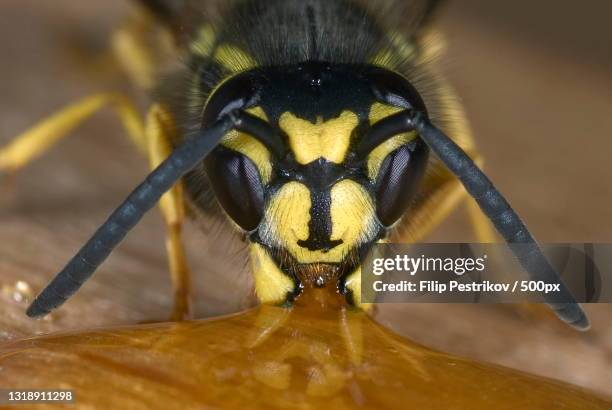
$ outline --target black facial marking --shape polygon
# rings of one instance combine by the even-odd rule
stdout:
[[[311,203],[309,227],[309,236],[307,240],[299,240],[298,245],[312,251],[321,251],[326,252],[342,244],[343,240],[331,240],[332,227],[332,223],[330,210],[331,206],[331,196],[329,190],[311,190]]]
[[[259,103],[270,118],[271,123],[276,124],[283,113],[290,112],[297,117],[315,123],[320,117],[325,121],[338,117],[344,110],[354,111],[360,119],[366,119],[371,105],[375,100],[367,80],[349,66],[331,66],[327,63],[311,62],[292,66],[267,69],[265,75],[267,81],[275,86],[263,89]]]
[[[291,171],[286,174],[291,179],[303,183],[309,188],[311,196],[311,202],[309,228],[309,235],[308,239],[298,241],[298,245],[313,251],[321,251],[326,252],[343,243],[342,240],[331,240],[332,228],[331,211],[331,188],[338,182],[352,175],[345,167],[335,164],[321,158],[306,165],[297,166],[293,164]]]

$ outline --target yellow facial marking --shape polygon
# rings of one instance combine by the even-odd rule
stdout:
[[[258,298],[261,303],[270,304],[276,304],[284,302],[287,298],[287,294],[293,292],[295,285],[292,279],[282,272],[264,247],[256,243],[250,244],[250,259],[255,282],[255,290]]]
[[[331,207],[332,231],[331,240],[343,240],[344,244],[336,248],[351,248],[370,239],[372,235],[376,230],[376,222],[374,206],[370,198],[369,194],[362,185],[350,180],[344,180],[334,185],[331,191]]]
[[[399,112],[403,110],[402,108],[388,105],[379,102],[375,102],[370,108],[369,116],[369,120],[371,125],[389,116]]]
[[[367,160],[368,176],[371,180],[375,179],[385,158],[391,153],[402,146],[406,144],[416,137],[416,132],[411,132],[409,133],[400,134],[389,139],[374,149],[369,155]],[[402,110],[401,108],[387,105],[377,102],[372,105],[369,116],[370,124],[373,124],[381,120]]]
[[[267,184],[270,179],[272,171],[272,165],[269,151],[265,147],[262,143],[248,134],[233,130],[225,136],[221,142],[222,145],[246,156],[254,163],[258,170],[263,184]],[[266,121],[268,120],[263,110],[259,106],[246,110],[250,113]]]
[[[307,240],[309,236],[309,228],[311,201],[310,192],[306,186],[296,182],[287,183],[275,194],[266,210],[260,234],[271,244],[285,248],[299,263],[339,263],[345,258],[350,250],[362,243],[371,239],[376,232],[377,227],[374,207],[367,191],[358,183],[348,180],[344,180],[331,187],[331,211],[332,229],[331,240],[343,240],[342,244],[326,252],[320,250],[312,251],[298,245],[298,240]]]
[[[295,156],[298,163],[305,165],[319,158],[324,158],[331,162],[338,163],[342,163],[347,153],[349,146],[352,132],[358,124],[358,119],[357,115],[349,111],[345,111],[338,117],[324,122],[320,119],[314,124],[306,120],[299,118],[288,112],[283,114],[279,120],[279,126],[288,135],[290,147]]]
[[[286,248],[295,256],[302,248],[297,245],[297,241],[301,239],[306,240],[309,234],[309,229],[308,224],[310,220],[311,195],[309,189],[303,184],[296,182],[289,182],[280,188],[278,192],[272,197],[265,213],[264,220],[260,229],[260,235],[276,246],[281,246]]]
[[[256,64],[252,57],[247,54],[246,52],[235,46],[228,44],[223,44],[216,48],[213,59],[231,72],[234,73],[239,73],[254,68]]]

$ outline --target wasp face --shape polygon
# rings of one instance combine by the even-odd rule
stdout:
[[[417,189],[427,163],[428,148],[414,133],[396,135],[377,146],[372,126],[399,111],[412,108],[424,110],[423,102],[412,86],[395,74],[376,67],[310,63],[290,67],[259,69],[242,74],[226,82],[213,94],[206,107],[203,120],[206,125],[230,110],[241,109],[251,114],[254,122],[243,130],[230,132],[215,151],[205,160],[205,168],[217,199],[229,217],[248,234],[258,297],[265,302],[280,302],[296,295],[301,286],[322,286],[336,280],[341,290],[356,291],[346,287],[351,275],[359,275],[359,254],[386,235],[387,231],[404,213]],[[377,133],[386,131],[379,125]]]

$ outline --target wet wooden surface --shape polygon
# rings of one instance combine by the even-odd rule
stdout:
[[[449,51],[443,63],[466,105],[489,172],[540,240],[552,242],[611,241],[612,201],[610,156],[612,128],[611,63],[589,48],[600,39],[587,37],[594,31],[577,29],[605,13],[596,8],[581,8],[574,18],[527,20],[528,29],[512,30],[513,13],[502,11],[504,19],[482,1],[472,0],[451,5],[439,23],[448,37]],[[126,141],[113,113],[104,112],[92,119],[48,155],[19,174],[0,195],[0,339],[6,342],[41,333],[163,320],[170,312],[170,291],[165,262],[162,225],[154,212],[148,215],[90,282],[60,311],[43,321],[30,321],[24,315],[27,298],[47,282],[146,172],[146,163]],[[120,19],[125,7],[121,0],[94,3],[60,0],[53,2],[5,0],[0,7],[0,40],[4,63],[0,68],[0,142],[4,142],[56,108],[96,91],[129,90],[104,51],[109,31]],[[552,321],[504,307],[432,305],[395,305],[382,307],[376,319],[415,341],[442,351],[499,364],[566,381],[612,395],[612,309],[608,306],[586,306],[594,327],[588,334],[575,333]],[[196,274],[196,316],[203,317],[238,311],[252,305],[251,280],[244,268],[245,256],[236,240],[216,226],[207,226],[204,236],[194,223],[188,228],[189,256]],[[430,238],[434,241],[466,241],[473,238],[461,209]],[[564,41],[555,42],[554,30],[564,34],[569,23],[577,21],[575,44],[568,48]],[[545,40],[539,41],[532,23],[544,20]]]

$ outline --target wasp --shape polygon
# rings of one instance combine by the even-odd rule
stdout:
[[[113,106],[131,139],[149,159],[153,170],[110,216],[26,310],[30,317],[44,316],[62,304],[83,285],[148,210],[159,204],[168,232],[168,258],[175,296],[173,317],[180,320],[189,314],[190,275],[181,241],[181,228],[187,215],[225,218],[248,245],[256,295],[261,303],[289,305],[309,288],[334,286],[351,306],[369,308],[361,300],[361,269],[359,256],[381,242],[400,239],[415,242],[427,235],[464,197],[474,198],[473,219],[484,241],[491,242],[490,223],[511,247],[526,271],[533,277],[561,284],[561,291],[545,300],[561,319],[581,330],[588,328],[588,319],[560,280],[523,222],[480,168],[482,161],[470,132],[467,120],[449,85],[431,63],[441,41],[430,23],[441,3],[433,0],[368,2],[356,0],[237,0],[226,3],[213,13],[204,1],[140,0],[143,14],[113,36],[118,58],[135,82],[155,97],[144,120],[128,97],[116,94],[96,95],[71,105],[22,134],[0,151],[0,170],[13,173],[29,163],[102,107]],[[162,58],[173,58],[185,62],[169,73],[158,70]],[[143,38],[147,30],[156,35]]]

